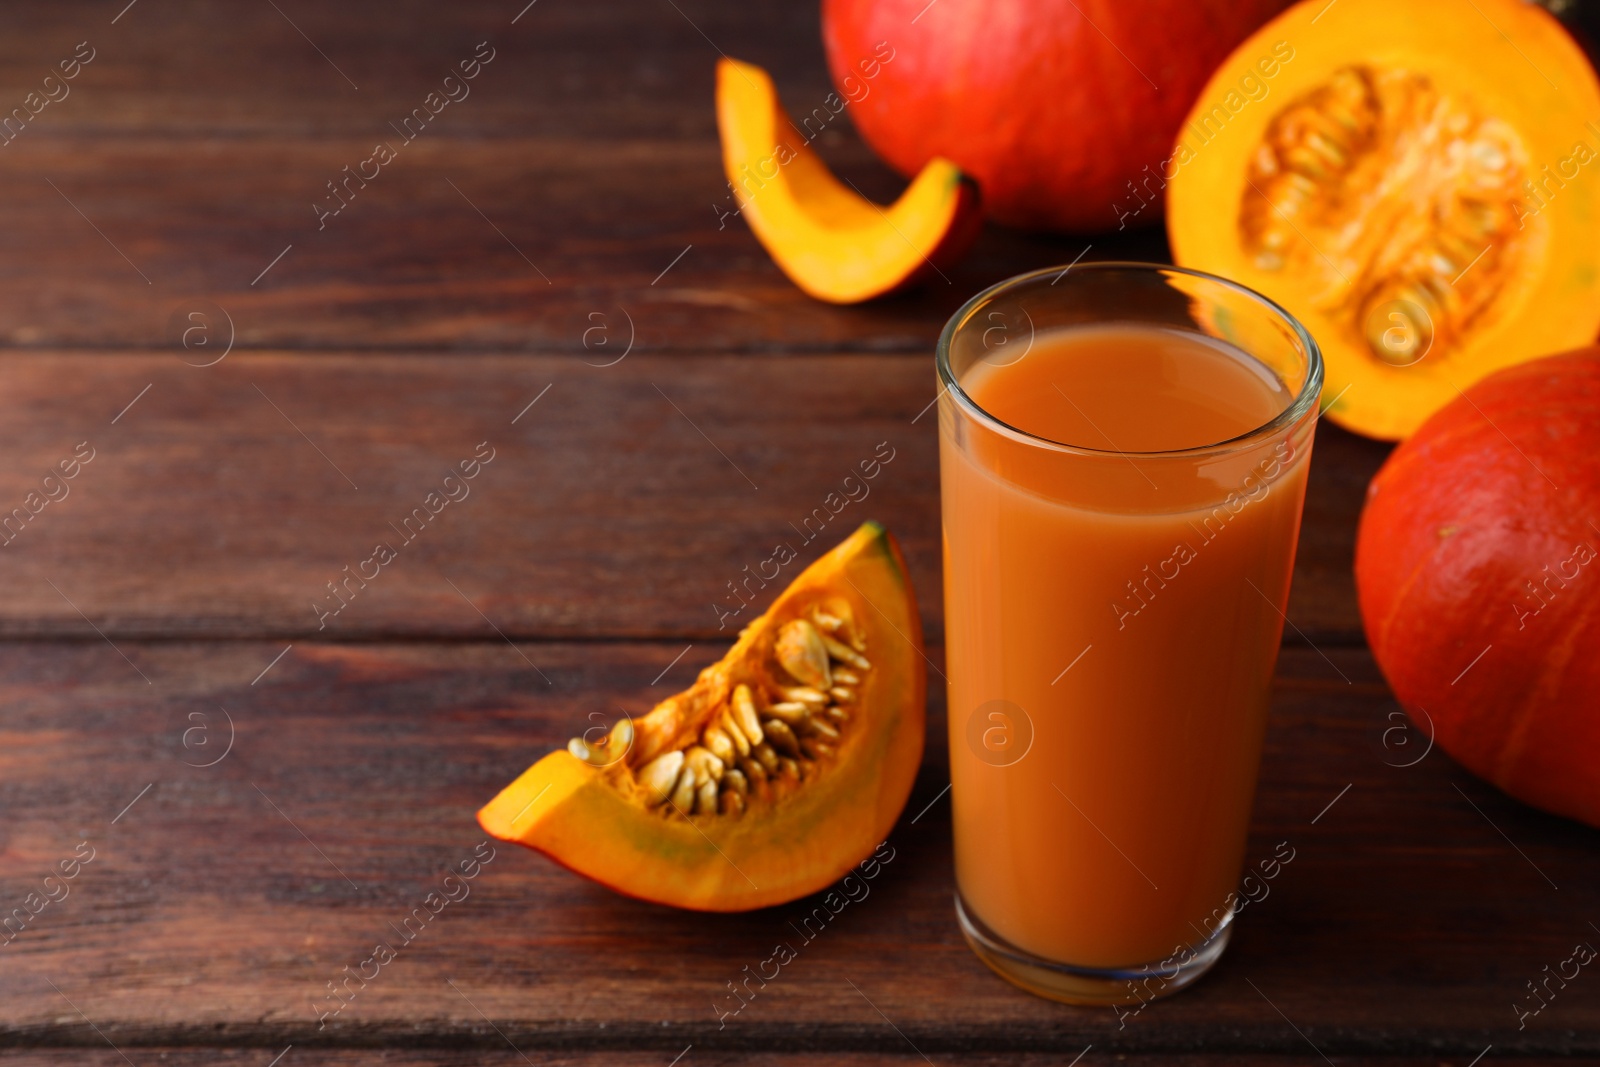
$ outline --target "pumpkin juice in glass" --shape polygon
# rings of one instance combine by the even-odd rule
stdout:
[[[1133,1002],[1176,991],[1203,974],[1226,947],[1253,799],[1273,670],[1282,631],[1322,375],[1318,347],[1294,320],[1265,298],[1224,280],[1172,267],[1098,262],[1021,276],[974,297],[945,327],[938,353],[949,724],[958,919],[973,950],[1002,976],[1041,995],[1081,1003]]]

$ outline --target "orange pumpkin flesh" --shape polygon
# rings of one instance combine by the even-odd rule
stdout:
[[[1167,168],[1168,230],[1175,262],[1229,277],[1269,295],[1302,320],[1320,344],[1326,360],[1328,416],[1356,433],[1401,439],[1475,380],[1501,367],[1591,342],[1600,326],[1600,179],[1588,171],[1600,171],[1600,82],[1579,48],[1552,15],[1520,0],[1304,0],[1252,36],[1218,69],[1184,124]]]
[[[1600,558],[1600,348],[1593,347],[1500,370],[1439,411],[1393,453],[1370,486],[1357,540],[1356,577],[1368,641],[1392,689],[1419,727],[1436,731],[1437,743],[1467,768],[1529,804],[1600,827]]]
[[[948,158],[976,180],[989,214],[1004,225],[1078,232],[1104,231],[1159,222],[1161,211],[1158,171],[1181,121],[1209,75],[1234,45],[1286,5],[1287,0],[871,0],[823,0],[823,35],[834,83],[862,137],[901,174],[912,175],[934,158]]]
[[[799,575],[762,616],[750,623],[724,659],[704,670],[691,688],[660,703],[646,717],[618,724],[602,744],[587,747],[581,739],[539,761],[478,812],[479,822],[490,835],[536,848],[573,870],[630,896],[690,909],[733,912],[784,903],[820,889],[837,880],[885,839],[906,802],[921,760],[925,730],[925,675],[919,615],[900,551],[891,534],[869,522]],[[708,744],[708,726],[729,725],[737,686],[747,685],[763,718],[789,703],[782,695],[803,685],[778,660],[809,625],[819,637],[834,622],[842,624],[830,635],[871,666],[842,669],[856,678],[835,738],[822,743],[797,725],[805,750],[761,785],[753,780],[742,812],[703,809],[695,800],[651,790],[650,767],[672,765],[677,754]],[[728,776],[756,755],[728,760],[720,792],[729,793]],[[830,650],[831,670],[838,677],[842,664]]]
[[[960,258],[982,226],[976,187],[946,160],[930,160],[895,203],[884,208],[866,199],[834,177],[784,111],[769,77],[760,67],[723,58],[717,68],[717,111],[726,175],[749,226],[780,268],[804,291],[817,299],[840,304],[856,303],[901,289]]]

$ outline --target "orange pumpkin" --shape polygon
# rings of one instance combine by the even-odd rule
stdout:
[[[725,658],[704,670],[691,688],[664,701],[641,719],[620,721],[604,738],[577,738],[534,765],[478,812],[479,824],[497,838],[522,843],[626,895],[685,908],[734,912],[784,903],[829,886],[882,843],[905,805],[920,763],[925,735],[925,669],[918,612],[898,545],[883,527],[869,522],[799,575],[763,615],[749,623]]]
[[[1420,728],[1436,730],[1437,743],[1467,768],[1529,804],[1600,827],[1600,567],[1600,347],[1593,347],[1500,370],[1436,413],[1391,456],[1370,485],[1358,535],[1355,568],[1361,611],[1371,649],[1395,694]]]
[[[1287,3],[1283,0],[823,0],[823,36],[838,96],[863,137],[890,165],[909,177],[936,157],[950,160],[977,181],[990,216],[1006,225],[1092,233],[1154,223],[1161,219],[1161,171],[1179,124],[1213,69],[1239,41]]]

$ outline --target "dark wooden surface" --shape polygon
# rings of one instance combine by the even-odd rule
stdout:
[[[990,231],[947,284],[859,309],[810,303],[778,274],[740,221],[716,225],[723,196],[709,93],[717,49],[768,65],[797,106],[827,94],[814,6],[668,1],[564,3],[448,5],[213,4],[118,0],[8,10],[0,40],[0,104],[20,99],[82,39],[97,49],[71,90],[0,152],[7,225],[1,228],[0,513],[20,504],[49,467],[88,440],[96,457],[0,554],[0,913],[15,907],[83,840],[96,858],[0,955],[0,1058],[21,1063],[487,1063],[702,1064],[1081,1063],[1470,1063],[1474,1057],[1600,1055],[1600,980],[1585,972],[1519,1030],[1527,983],[1600,934],[1600,859],[1593,831],[1522,808],[1464,773],[1406,731],[1362,643],[1349,568],[1363,486],[1387,450],[1324,425],[1320,430],[1250,854],[1261,859],[1287,839],[1296,857],[1244,913],[1228,957],[1199,987],[1129,1018],[1035,1001],[990,976],[963,946],[953,921],[942,694],[934,687],[928,757],[882,877],[739,1015],[718,1023],[727,983],[766,956],[807,904],[724,918],[686,914],[623,899],[511,846],[342,1013],[321,1028],[314,1002],[482,840],[471,815],[502,784],[597,713],[645,710],[722,651],[714,600],[882,440],[897,450],[867,500],[839,516],[838,534],[869,516],[888,522],[905,543],[936,662],[942,656],[938,549],[931,343],[947,313],[976,288],[1022,269],[1076,257],[1162,258],[1159,231],[1081,240]],[[311,202],[484,39],[497,57],[423,135],[319,233]],[[312,602],[484,440],[495,460],[368,588],[320,630]],[[822,150],[862,187],[888,198],[897,183],[840,124]],[[204,315],[206,346],[180,340],[190,311]]]
[[[949,850],[942,700],[934,695],[930,752],[905,818],[889,839],[896,853],[867,898],[841,914],[741,1013],[723,1022],[711,1005],[809,910],[803,903],[737,916],[699,916],[629,901],[516,849],[502,847],[463,901],[452,905],[325,1029],[311,1004],[345,965],[358,963],[482,837],[470,817],[484,794],[594,713],[636,710],[689,679],[718,650],[699,642],[652,686],[684,646],[657,642],[296,644],[258,684],[251,681],[284,647],[276,642],[123,641],[128,663],[102,643],[12,645],[0,660],[0,678],[10,695],[8,741],[0,768],[7,813],[8,888],[17,896],[83,839],[98,851],[67,896],[4,952],[6,1040],[24,1044],[101,1040],[67,1004],[68,998],[117,1045],[382,1045],[414,1034],[445,1046],[497,1044],[484,1014],[521,1048],[897,1050],[908,1040],[924,1051],[1041,1050],[1309,1052],[1280,1010],[1325,1053],[1599,1051],[1600,1004],[1579,985],[1519,1033],[1511,1006],[1526,979],[1594,936],[1600,869],[1590,832],[1525,810],[1474,782],[1436,752],[1407,768],[1411,754],[1381,742],[1393,705],[1360,649],[1285,649],[1250,852],[1263,859],[1283,840],[1296,852],[1262,901],[1247,906],[1226,960],[1204,983],[1121,1024],[1111,1011],[1065,1008],[1013,992],[973,959],[952,923]]]
[[[336,1050],[290,1046],[298,1063],[312,1067],[344,1067],[355,1064],[438,1065],[442,1067],[498,1067],[529,1062],[502,1044],[501,1050],[448,1051],[385,1051],[381,1056],[369,1050]],[[695,1049],[700,1063],[712,1067],[747,1063],[760,1067],[864,1067],[869,1064],[920,1067],[928,1061],[914,1053],[903,1055],[846,1053],[835,1052],[791,1055],[771,1053],[733,1053]],[[1288,1067],[1312,1062],[1298,1057],[1174,1055],[1139,1056],[1138,1063],[1150,1067]],[[666,1061],[656,1052],[633,1053],[540,1053],[538,1063],[559,1067],[657,1067]],[[162,1049],[160,1062],[177,1066],[225,1064],[247,1067],[266,1063],[272,1053],[253,1050],[197,1051],[190,1049]],[[34,1050],[7,1060],[28,1067],[49,1067],[65,1063],[107,1067],[120,1067],[126,1062],[108,1048],[103,1051],[76,1049],[68,1051]],[[1072,1057],[1025,1053],[981,1056],[941,1056],[940,1062],[969,1067],[1036,1067],[1069,1062]],[[1456,1061],[1436,1057],[1376,1058],[1341,1057],[1340,1064],[1376,1067],[1439,1067]],[[1553,1067],[1570,1059],[1534,1058],[1518,1060],[1521,1067]]]

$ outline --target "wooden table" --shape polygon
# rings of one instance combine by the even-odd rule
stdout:
[[[1128,1019],[1022,996],[981,967],[953,922],[942,692],[933,690],[928,755],[883,876],[738,1015],[718,1022],[728,983],[769,953],[804,905],[720,918],[627,900],[505,845],[450,905],[338,1014],[324,1018],[326,986],[364,958],[482,841],[473,811],[526,765],[598,714],[645,710],[722,652],[713,601],[881,440],[897,451],[868,502],[839,517],[839,535],[870,514],[901,536],[920,591],[933,660],[941,658],[935,441],[931,345],[946,315],[977,288],[1020,270],[1076,257],[1164,257],[1159,231],[1080,241],[990,230],[946,285],[858,309],[816,305],[788,284],[726,205],[710,100],[718,51],[765,64],[800,110],[828,93],[813,3],[764,5],[682,0],[468,4],[113,2],[14,6],[0,40],[0,104],[9,109],[86,40],[94,58],[0,152],[6,225],[1,228],[0,513],[25,504],[56,462],[88,449],[94,457],[0,549],[0,914],[53,886],[55,895],[0,952],[0,1059],[26,1064],[681,1063],[1108,1063],[1471,1062],[1474,1057],[1600,1055],[1600,978],[1585,972],[1520,1029],[1514,1005],[1580,941],[1600,942],[1600,856],[1594,832],[1514,804],[1406,731],[1362,641],[1350,575],[1354,520],[1386,447],[1321,427],[1250,853],[1257,860],[1287,840],[1296,857],[1245,912],[1229,955],[1206,982]],[[335,616],[328,590],[483,441],[494,456],[478,478]],[[826,156],[863,188],[887,200],[898,184],[840,122],[821,138]],[[391,128],[476,53],[478,77],[409,142]],[[312,208],[383,140],[397,155],[329,218]],[[70,883],[43,879],[78,858]]]

